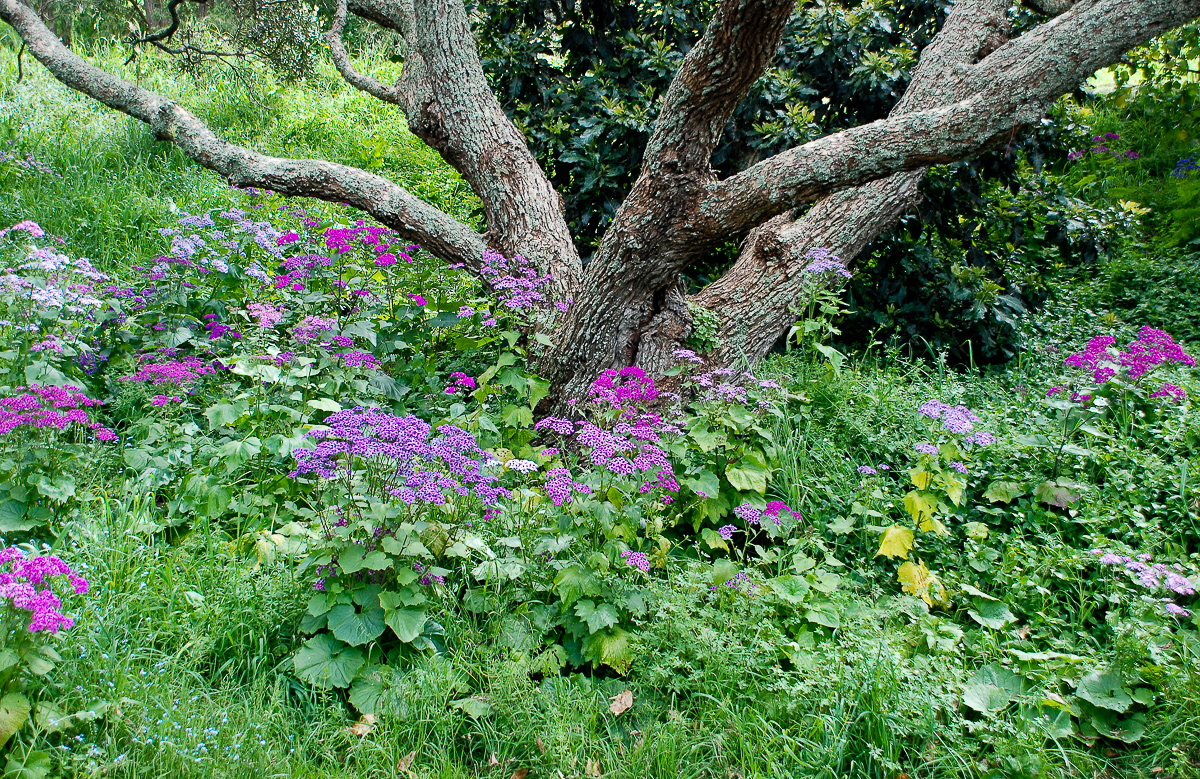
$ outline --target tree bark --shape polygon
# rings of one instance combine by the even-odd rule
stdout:
[[[636,182],[585,271],[567,230],[561,202],[518,131],[487,87],[462,0],[340,0],[329,40],[335,63],[350,84],[404,108],[410,127],[460,172],[484,202],[488,231],[482,236],[385,179],[355,168],[321,161],[274,158],[225,142],[178,104],[106,73],[69,51],[22,0],[0,0],[0,18],[12,25],[34,56],[65,84],[150,125],[155,137],[174,143],[195,161],[240,185],[349,203],[448,260],[478,270],[485,248],[523,255],[556,276],[561,294],[575,303],[552,337],[556,345],[534,363],[562,399],[585,396],[595,375],[606,368],[635,364],[661,371],[691,327],[679,275],[728,236],[750,233],[732,270],[694,300],[723,314],[719,361],[758,357],[776,340],[804,286],[805,253],[819,245],[851,258],[914,203],[925,166],[971,156],[1040,118],[1050,103],[1134,46],[1200,15],[1200,0],[1105,0],[1053,1],[1062,14],[1011,41],[1003,42],[1003,0],[962,0],[944,29],[922,55],[912,84],[890,117],[787,150],[724,180],[717,180],[709,160],[732,112],[772,60],[792,7],[791,0],[720,0],[707,31],[684,59],[666,95]],[[340,39],[349,12],[398,30],[406,41],[406,62],[400,82],[389,86],[354,70]]]

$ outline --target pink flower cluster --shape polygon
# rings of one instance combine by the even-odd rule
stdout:
[[[298,343],[305,344],[318,340],[322,332],[339,329],[337,319],[333,317],[319,317],[311,315],[305,317],[292,328],[293,339]]]
[[[1115,350],[1116,339],[1111,336],[1098,336],[1091,339],[1082,351],[1068,356],[1064,362],[1065,366],[1090,371],[1095,384],[1104,384],[1116,377],[1124,370],[1123,380],[1136,382],[1149,374],[1160,365],[1178,365],[1194,367],[1196,362],[1170,335],[1161,330],[1149,327],[1142,327],[1137,338],[1122,350]],[[1182,389],[1174,385],[1164,384],[1151,397],[1166,397],[1180,403],[1186,396]],[[1056,387],[1047,392],[1047,397],[1055,394],[1064,388]]]
[[[259,327],[265,329],[269,329],[275,327],[283,319],[283,312],[269,305],[257,302],[250,302],[246,307],[248,312],[256,321]]]
[[[361,367],[372,370],[378,370],[382,367],[375,356],[371,352],[357,350],[341,353],[336,353],[333,357],[341,359],[346,367]]]
[[[179,357],[171,355],[149,353],[139,356],[139,363],[145,361],[134,374],[122,377],[118,380],[158,385],[167,384],[186,386],[206,375],[215,374],[219,365],[215,363],[210,363],[194,355]],[[168,356],[166,360],[151,361],[156,357]]]
[[[642,369],[635,366],[627,366],[619,370],[613,369],[605,370],[595,380],[591,388],[591,393],[594,403],[607,405],[622,412],[622,417],[631,418],[635,415],[634,407],[654,401],[660,394],[653,381]]]
[[[0,434],[5,434],[22,427],[33,428],[52,428],[63,431],[76,424],[93,431],[95,438],[101,441],[115,440],[115,433],[102,425],[91,421],[85,408],[101,405],[101,401],[89,398],[77,387],[34,386],[26,387],[21,386],[14,389],[14,395],[0,399]]]
[[[475,389],[476,383],[474,379],[466,374],[461,372],[453,372],[450,377],[454,381],[444,389],[445,394],[453,395],[458,393],[459,389],[469,391]]]
[[[10,547],[0,552],[0,602],[12,608],[30,613],[29,632],[44,632],[55,633],[64,628],[71,629],[75,621],[61,612],[62,602],[50,586],[52,581],[65,578],[76,596],[88,593],[88,583],[74,572],[57,556],[36,556],[27,558],[21,550],[15,547]],[[38,585],[45,585],[45,589],[38,589]]]

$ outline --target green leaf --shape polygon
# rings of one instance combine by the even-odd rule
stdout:
[[[714,498],[720,493],[720,482],[718,477],[710,471],[706,469],[701,471],[693,477],[682,479],[683,484],[702,497],[710,498]]]
[[[352,646],[359,646],[376,639],[385,631],[384,613],[382,608],[369,608],[360,613],[351,604],[341,604],[332,608],[328,614],[328,627],[336,638]]]
[[[968,615],[979,624],[991,629],[1000,629],[1009,624],[1016,621],[1015,617],[1004,603],[994,600],[988,600],[976,598],[974,602],[976,608],[968,611]]]
[[[624,674],[632,664],[634,659],[632,635],[621,628],[614,628],[606,631],[599,631],[590,635],[583,643],[584,656],[592,660],[610,666],[620,674]]]
[[[386,666],[372,665],[360,672],[350,688],[348,700],[361,714],[381,714],[388,693],[392,688],[392,670]]]
[[[554,581],[555,587],[563,601],[563,605],[569,607],[580,598],[586,596],[596,596],[599,591],[593,574],[576,564],[561,569]]]
[[[0,700],[0,746],[6,744],[11,737],[22,728],[27,721],[32,707],[28,699],[20,693],[9,693]]]
[[[890,559],[899,558],[908,560],[909,552],[914,548],[915,534],[912,529],[897,525],[893,525],[885,529],[881,537],[880,545],[875,557],[884,556]]]
[[[203,412],[209,423],[210,429],[215,429],[219,427],[229,425],[235,422],[248,412],[249,406],[246,400],[240,400],[235,402],[220,402],[209,407]]]
[[[492,709],[490,702],[485,698],[481,696],[474,696],[455,700],[450,702],[449,707],[461,710],[473,719],[480,720],[487,716],[491,713]]]
[[[362,561],[362,567],[371,571],[378,571],[385,570],[391,567],[393,563],[392,559],[382,551],[376,550],[367,554]]]
[[[298,678],[323,688],[336,687],[340,688],[348,686],[364,663],[363,653],[357,648],[349,647],[328,633],[320,633],[307,641],[297,652],[293,661],[295,671]]]
[[[1123,685],[1123,681],[1119,671],[1112,669],[1102,671],[1098,669],[1082,677],[1077,686],[1076,693],[1082,699],[1098,707],[1121,713],[1127,710],[1132,703],[1132,697],[1125,692]]]
[[[601,629],[617,625],[620,620],[619,611],[611,604],[602,602],[598,605],[590,599],[579,600],[575,605],[575,614],[587,624],[590,633],[594,633]]]
[[[923,524],[931,522],[934,518],[937,508],[937,498],[935,494],[925,492],[911,491],[905,495],[904,502],[905,508],[913,518],[915,522]]]
[[[13,748],[7,758],[4,775],[5,779],[45,779],[51,772],[52,766],[49,754],[45,752]]]
[[[800,605],[806,600],[810,587],[808,581],[803,577],[788,574],[768,581],[768,586],[781,600],[793,605]]]
[[[725,551],[729,551],[729,547],[726,541],[718,532],[706,527],[701,530],[700,535],[702,539],[709,549],[720,549]]]
[[[1144,736],[1146,728],[1146,718],[1144,713],[1139,712],[1125,718],[1121,718],[1111,711],[1097,710],[1090,719],[1091,724],[1101,735],[1127,743],[1133,743],[1139,740]]]
[[[388,610],[384,618],[386,623],[400,640],[406,643],[411,643],[421,634],[427,621],[427,616],[424,609],[419,608],[405,607]]]
[[[982,666],[974,675],[964,692],[962,698],[964,704],[978,712],[987,716],[991,716],[1008,705],[1014,697],[1022,692],[1023,686],[1022,678],[1008,670],[994,664]]]
[[[307,401],[307,405],[313,409],[335,413],[341,411],[342,407],[336,400],[329,398],[315,398]]]
[[[853,516],[839,516],[827,524],[827,528],[833,533],[839,535],[845,535],[854,531],[856,525]]]
[[[0,503],[0,533],[25,532],[43,523],[26,517],[26,504],[11,499]]]
[[[1080,496],[1072,491],[1078,485],[1063,479],[1041,482],[1035,489],[1034,496],[1037,501],[1048,505],[1064,509],[1068,508],[1078,500]]]
[[[124,461],[129,467],[139,471],[145,468],[149,463],[151,458],[149,453],[141,449],[126,449],[123,453],[123,457]]]
[[[806,620],[829,628],[835,629],[840,627],[840,615],[837,608],[833,603],[826,601],[821,601],[810,604],[804,615]]]
[[[64,503],[75,495],[75,482],[73,477],[67,474],[62,474],[51,479],[44,475],[40,475],[35,486],[39,493],[58,503]]]
[[[355,544],[345,549],[338,557],[338,565],[342,573],[349,574],[357,573],[363,569],[365,556],[366,556],[365,547]]]
[[[990,502],[995,503],[1009,503],[1028,492],[1022,484],[1012,481],[998,480],[990,483],[984,493],[984,497]]]
[[[740,491],[752,491],[761,494],[765,494],[770,474],[766,469],[757,464],[747,460],[743,460],[737,466],[728,466],[725,471],[726,477],[734,488]]]
[[[533,418],[532,411],[527,406],[507,405],[501,411],[501,419],[509,428],[525,429],[531,426],[533,422]]]

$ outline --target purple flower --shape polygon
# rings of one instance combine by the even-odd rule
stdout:
[[[968,474],[968,469],[962,462],[956,461],[952,461],[948,463],[949,467],[958,472],[964,475]]]
[[[734,509],[734,513],[740,518],[748,524],[753,525],[759,525],[763,512],[759,509],[752,506],[748,503],[744,503]]]
[[[718,530],[719,535],[726,540],[731,540],[737,529],[735,525],[730,524],[720,527]]]
[[[878,471],[874,468],[868,465],[862,465],[857,468],[857,472],[861,474],[868,475],[877,475]]]
[[[651,568],[651,564],[647,555],[643,553],[626,550],[621,553],[621,557],[625,560],[627,565],[638,568],[644,572],[648,572]]]
[[[920,454],[935,455],[938,453],[938,447],[932,444],[926,443],[922,443],[914,446],[914,451]]]

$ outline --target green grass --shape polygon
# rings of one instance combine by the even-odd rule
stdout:
[[[110,269],[135,265],[164,251],[158,230],[171,224],[173,210],[197,211],[232,203],[227,186],[218,176],[200,168],[171,146],[152,138],[147,127],[64,87],[27,55],[25,82],[18,83],[12,31],[0,33],[0,140],[20,156],[30,155],[54,169],[61,176],[24,175],[0,202],[0,222],[33,219],[50,232],[70,239],[72,249]],[[265,69],[247,65],[240,79],[226,68],[212,68],[202,80],[183,77],[171,62],[147,52],[132,65],[125,65],[126,51],[103,44],[90,53],[98,66],[178,101],[204,119],[223,138],[271,155],[324,159],[357,166],[385,175],[415,194],[467,222],[476,222],[477,205],[465,183],[437,154],[409,132],[402,112],[347,86],[327,62],[305,83],[284,84]],[[381,75],[397,66],[373,60],[359,64]]]
[[[298,628],[308,598],[292,560],[260,560],[219,528],[199,523],[187,534],[151,533],[159,509],[134,491],[113,484],[69,523],[56,549],[94,585],[78,625],[57,642],[63,659],[45,695],[69,712],[92,708],[99,716],[68,732],[39,734],[33,744],[52,753],[60,773],[75,777],[509,777],[526,768],[532,777],[900,777],[1200,777],[1200,684],[1195,665],[1163,669],[1145,740],[1111,755],[1076,741],[1056,742],[1010,713],[990,720],[964,712],[960,695],[978,660],[1001,656],[998,638],[976,630],[968,653],[916,653],[920,623],[896,592],[893,571],[852,563],[839,597],[846,615],[843,626],[807,652],[784,652],[790,640],[753,599],[708,599],[706,578],[694,566],[655,586],[653,607],[639,626],[639,656],[627,677],[604,672],[542,676],[531,641],[503,603],[472,612],[448,592],[435,617],[447,628],[443,653],[416,659],[392,676],[383,714],[366,736],[349,732],[357,716],[341,695],[314,690],[290,675],[289,657],[305,637]],[[1055,378],[1063,356],[1096,332],[1098,317],[1076,298],[1063,296],[1029,328],[1028,350],[1007,368],[984,374],[955,371],[893,351],[851,360],[841,373],[795,354],[764,365],[806,399],[776,432],[784,453],[775,485],[817,528],[849,512],[866,494],[857,466],[887,462],[900,469],[920,436],[912,410],[929,396],[979,409],[995,429],[1024,429],[1034,401]],[[196,211],[230,202],[225,184],[149,135],[145,127],[64,89],[28,60],[26,82],[17,85],[11,34],[0,47],[0,131],[16,150],[49,164],[62,178],[31,174],[5,180],[0,222],[34,219],[110,269],[126,268],[160,252],[173,208]],[[478,220],[478,208],[461,179],[406,130],[402,114],[346,87],[327,66],[304,84],[284,84],[253,68],[246,84],[219,69],[194,82],[153,56],[127,67],[118,47],[93,52],[104,67],[182,101],[226,138],[272,154],[324,158],[375,169],[463,219]],[[1147,648],[1097,646],[1091,609],[1100,587],[1080,572],[1075,555],[1094,534],[1123,532],[1131,543],[1167,545],[1184,536],[1197,496],[1171,469],[1192,464],[1113,443],[1108,459],[1122,458],[1129,477],[1089,500],[1087,514],[1051,524],[1034,508],[1008,516],[997,566],[1027,609],[1048,614],[1030,639],[1101,662],[1135,662]],[[1154,148],[1152,120],[1123,119],[1115,112],[1097,119],[1096,132],[1118,127],[1149,153],[1155,171],[1125,183],[1151,189],[1162,166],[1183,148],[1169,138]],[[846,560],[868,539],[864,530],[837,538],[830,553]],[[996,468],[1026,468],[1018,446],[999,453]],[[609,710],[610,698],[629,689],[635,706],[617,717]],[[394,75],[394,65],[370,57],[362,66]],[[477,719],[462,709],[472,697],[488,704]],[[1156,323],[1140,308],[1129,313],[1128,324]]]

